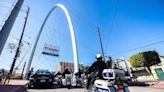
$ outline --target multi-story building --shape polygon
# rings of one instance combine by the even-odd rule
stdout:
[[[61,73],[64,72],[64,71],[67,67],[72,74],[74,71],[74,63],[66,62],[59,62],[56,67],[56,71],[60,71]],[[79,68],[82,69],[84,68],[83,64],[79,64]]]

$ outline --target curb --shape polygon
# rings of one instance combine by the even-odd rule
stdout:
[[[153,84],[149,83],[150,87],[155,88],[162,88],[163,90],[164,86],[164,82],[157,82],[155,83],[151,83]]]
[[[157,89],[164,89],[164,87],[158,87],[148,86],[146,87]]]

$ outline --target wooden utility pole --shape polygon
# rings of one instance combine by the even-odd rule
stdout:
[[[21,35],[18,46],[16,50],[16,53],[13,60],[12,65],[8,74],[5,80],[4,84],[6,84],[7,79],[9,81],[7,82],[8,84],[10,80],[10,76],[12,73],[16,62],[18,55],[19,57],[20,52],[20,48],[22,43],[22,39],[24,35],[25,30],[27,22],[30,9],[28,6],[28,10],[27,10],[24,24],[22,33],[21,34]]]
[[[23,75],[26,64],[26,62],[25,62],[23,67],[21,75],[21,79],[23,79]]]
[[[105,61],[105,59],[103,47],[101,36],[101,35],[99,27],[98,26],[98,30],[97,28],[99,38],[101,50],[104,61]]]

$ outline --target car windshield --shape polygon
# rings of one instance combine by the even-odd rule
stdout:
[[[49,74],[51,73],[47,70],[38,70],[34,73],[39,74]]]

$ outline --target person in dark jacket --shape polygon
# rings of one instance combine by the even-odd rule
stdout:
[[[79,69],[80,70],[76,73],[75,74],[76,77],[81,78],[81,75],[84,73]]]
[[[62,76],[64,79],[66,74],[71,74],[71,73],[68,69],[67,67],[62,74]]]
[[[101,54],[97,54],[96,58],[98,59],[89,67],[88,72],[89,73],[91,73],[93,70],[98,73],[97,76],[99,79],[103,79],[102,72],[105,68],[106,70],[106,63],[101,59],[103,58]]]
[[[55,75],[56,78],[58,75],[62,75],[60,71],[58,71]]]
[[[106,63],[101,59],[103,58],[101,54],[97,54],[96,59],[97,59],[89,68],[86,72],[88,74],[93,73],[91,72],[96,72],[97,76],[99,79],[103,79],[102,73],[105,68],[106,70]],[[92,80],[92,78],[90,77],[88,77],[87,86],[87,90],[89,87],[90,83]]]

